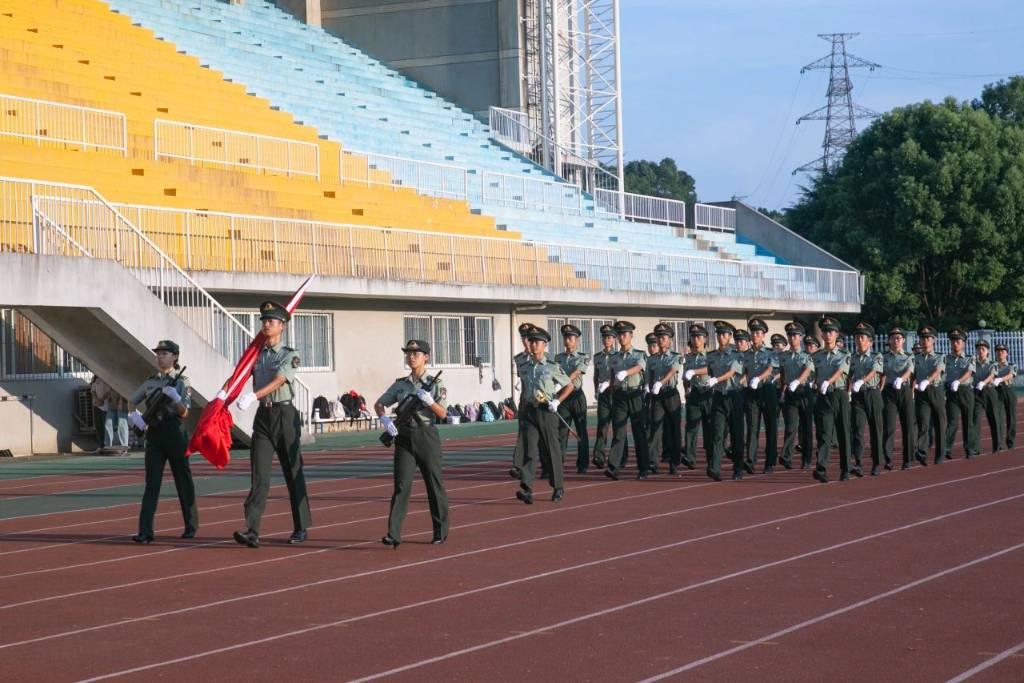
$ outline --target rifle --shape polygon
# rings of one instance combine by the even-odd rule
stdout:
[[[403,424],[412,418],[414,412],[418,409],[416,405],[419,400],[415,393],[406,396],[399,404],[396,409],[396,415],[393,421],[397,425]],[[385,430],[379,437],[380,442],[386,447],[391,447],[394,442],[394,438],[390,433]],[[431,391],[443,372],[441,369],[428,383],[421,384],[421,388],[426,391]]]
[[[174,377],[169,377],[166,383],[159,387],[152,390],[146,398],[146,410],[142,417],[148,428],[157,424],[163,419],[159,416],[169,400],[167,396],[163,395],[162,390],[167,387],[175,386],[187,368],[183,366]],[[145,432],[136,427],[132,427],[137,436],[142,436]]]

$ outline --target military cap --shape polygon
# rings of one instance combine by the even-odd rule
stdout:
[[[726,321],[719,320],[714,322],[716,334],[722,334],[724,333],[733,334],[736,332],[736,328],[730,323]]]
[[[890,328],[888,332],[888,336],[895,336],[897,335],[906,337],[904,330],[900,326],[895,326]]]
[[[636,326],[632,322],[625,320],[619,320],[615,322],[614,327],[616,334],[624,332],[631,332],[635,330]]]
[[[948,338],[951,340],[966,340],[966,333],[962,329],[958,327],[953,327],[948,334]]]
[[[401,350],[405,353],[418,351],[426,354],[430,354],[431,350],[430,344],[423,340],[412,339],[408,341],[404,347]]]
[[[997,343],[995,346],[995,351],[1008,351],[1008,349],[1005,343]]]
[[[875,333],[873,326],[866,322],[858,322],[855,326],[853,332],[854,335],[861,334],[865,335],[869,337],[874,337]]]
[[[673,327],[664,323],[660,323],[655,326],[653,331],[655,335],[665,335],[674,338],[674,331]]]
[[[924,325],[919,328],[917,333],[919,337],[936,337],[937,333],[936,329],[932,326],[928,325]]]
[[[912,353],[919,353],[923,351],[922,347],[919,343],[915,343],[912,347]]]
[[[817,338],[813,336],[807,336],[804,342],[805,346],[812,345],[821,348],[821,343]]]
[[[615,331],[613,326],[609,324],[603,324],[600,328],[600,333],[602,337],[615,336]]]
[[[645,342],[649,345],[653,344],[657,344],[658,340],[656,333],[650,332],[645,337]]]
[[[762,319],[758,318],[752,318],[748,323],[748,329],[750,332],[759,331],[767,333],[768,331],[768,326]]]
[[[519,333],[522,338],[526,338],[534,327],[533,323],[525,322],[519,325],[518,328]]]
[[[781,334],[776,333],[771,336],[770,341],[773,345],[777,343],[780,344],[786,344],[787,340],[785,336]]]
[[[707,337],[707,330],[703,324],[695,323],[690,326],[688,331],[690,337],[701,336]]]
[[[793,321],[786,324],[785,329],[787,335],[797,335],[804,336],[806,333],[805,328],[801,322]]]
[[[832,331],[841,332],[841,327],[836,319],[828,316],[821,318],[819,326],[822,331]]]
[[[741,328],[736,330],[734,334],[734,339],[737,341],[750,341],[751,337],[748,331]]]
[[[260,319],[276,319],[286,323],[290,321],[291,315],[283,305],[274,301],[268,300],[260,304]]]
[[[976,342],[975,347],[981,347],[990,348],[990,346],[989,342],[985,339],[980,339]]]
[[[168,352],[178,355],[180,352],[179,345],[175,342],[171,340],[160,340],[157,345],[152,351],[155,353],[160,352]]]
[[[548,342],[551,340],[550,334],[546,330],[533,325],[527,337],[528,340],[538,340]]]
[[[582,331],[576,326],[568,323],[561,326],[560,331],[563,337],[568,336],[582,336]]]

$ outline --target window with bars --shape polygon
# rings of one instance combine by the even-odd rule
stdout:
[[[556,348],[551,352],[556,353],[561,351],[562,346],[560,329],[563,324],[572,324],[579,328],[582,332],[577,350],[590,355],[603,348],[600,332],[600,326],[607,324],[613,324],[615,320],[605,319],[575,318],[547,318],[548,332],[552,335],[552,345]]]
[[[494,363],[493,317],[429,315],[404,315],[404,342],[410,339],[423,339],[431,345],[431,366],[474,366],[479,358],[480,364],[489,365]]]
[[[282,344],[296,350],[300,360],[300,371],[333,371],[333,315],[328,313],[318,313],[300,312],[293,315],[282,336]],[[250,341],[241,331],[236,328],[230,332],[231,348],[226,355],[230,358],[238,358]],[[249,311],[230,311],[253,335],[259,331],[260,321],[258,313]]]
[[[83,363],[57,345],[54,341],[27,318],[14,309],[0,309],[0,378],[11,380],[17,379],[30,380],[63,379],[71,377],[89,379],[92,375]]]

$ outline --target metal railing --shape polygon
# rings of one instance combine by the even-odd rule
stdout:
[[[686,204],[682,201],[629,193],[598,189],[594,195],[596,207],[600,210],[620,216],[630,221],[646,223],[661,224],[678,227],[686,227]]]
[[[736,232],[736,213],[735,209],[728,208],[699,203],[694,203],[694,228],[721,232]]]
[[[468,169],[450,165],[420,161],[407,158],[353,150],[341,150],[340,155],[340,178],[342,182],[352,182],[361,184],[413,189],[424,195],[450,199],[468,200],[469,194]]]
[[[320,146],[315,143],[198,125],[189,123],[155,119],[154,124],[154,153],[156,161],[163,158],[184,160],[194,165],[204,163],[236,168],[247,168],[269,173],[320,178]]]
[[[38,146],[49,144],[61,146],[76,145],[87,148],[120,152],[122,156],[127,156],[127,130],[126,117],[123,113],[44,100],[0,94],[0,136],[13,137],[26,140],[34,140]]]
[[[485,203],[497,203],[518,208],[539,211],[553,211],[561,213],[578,214],[583,212],[583,193],[576,185],[508,174],[485,172],[482,177],[482,198]]]

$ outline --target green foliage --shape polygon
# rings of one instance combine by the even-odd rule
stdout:
[[[669,157],[657,163],[645,160],[628,162],[624,167],[625,191],[645,195],[684,201],[690,203],[697,201],[694,178],[684,171],[678,169],[675,161]]]
[[[1024,77],[1014,76],[1007,80],[985,86],[980,99],[974,101],[973,106],[978,109],[982,109],[995,118],[999,118],[1017,125],[1024,125]]]

